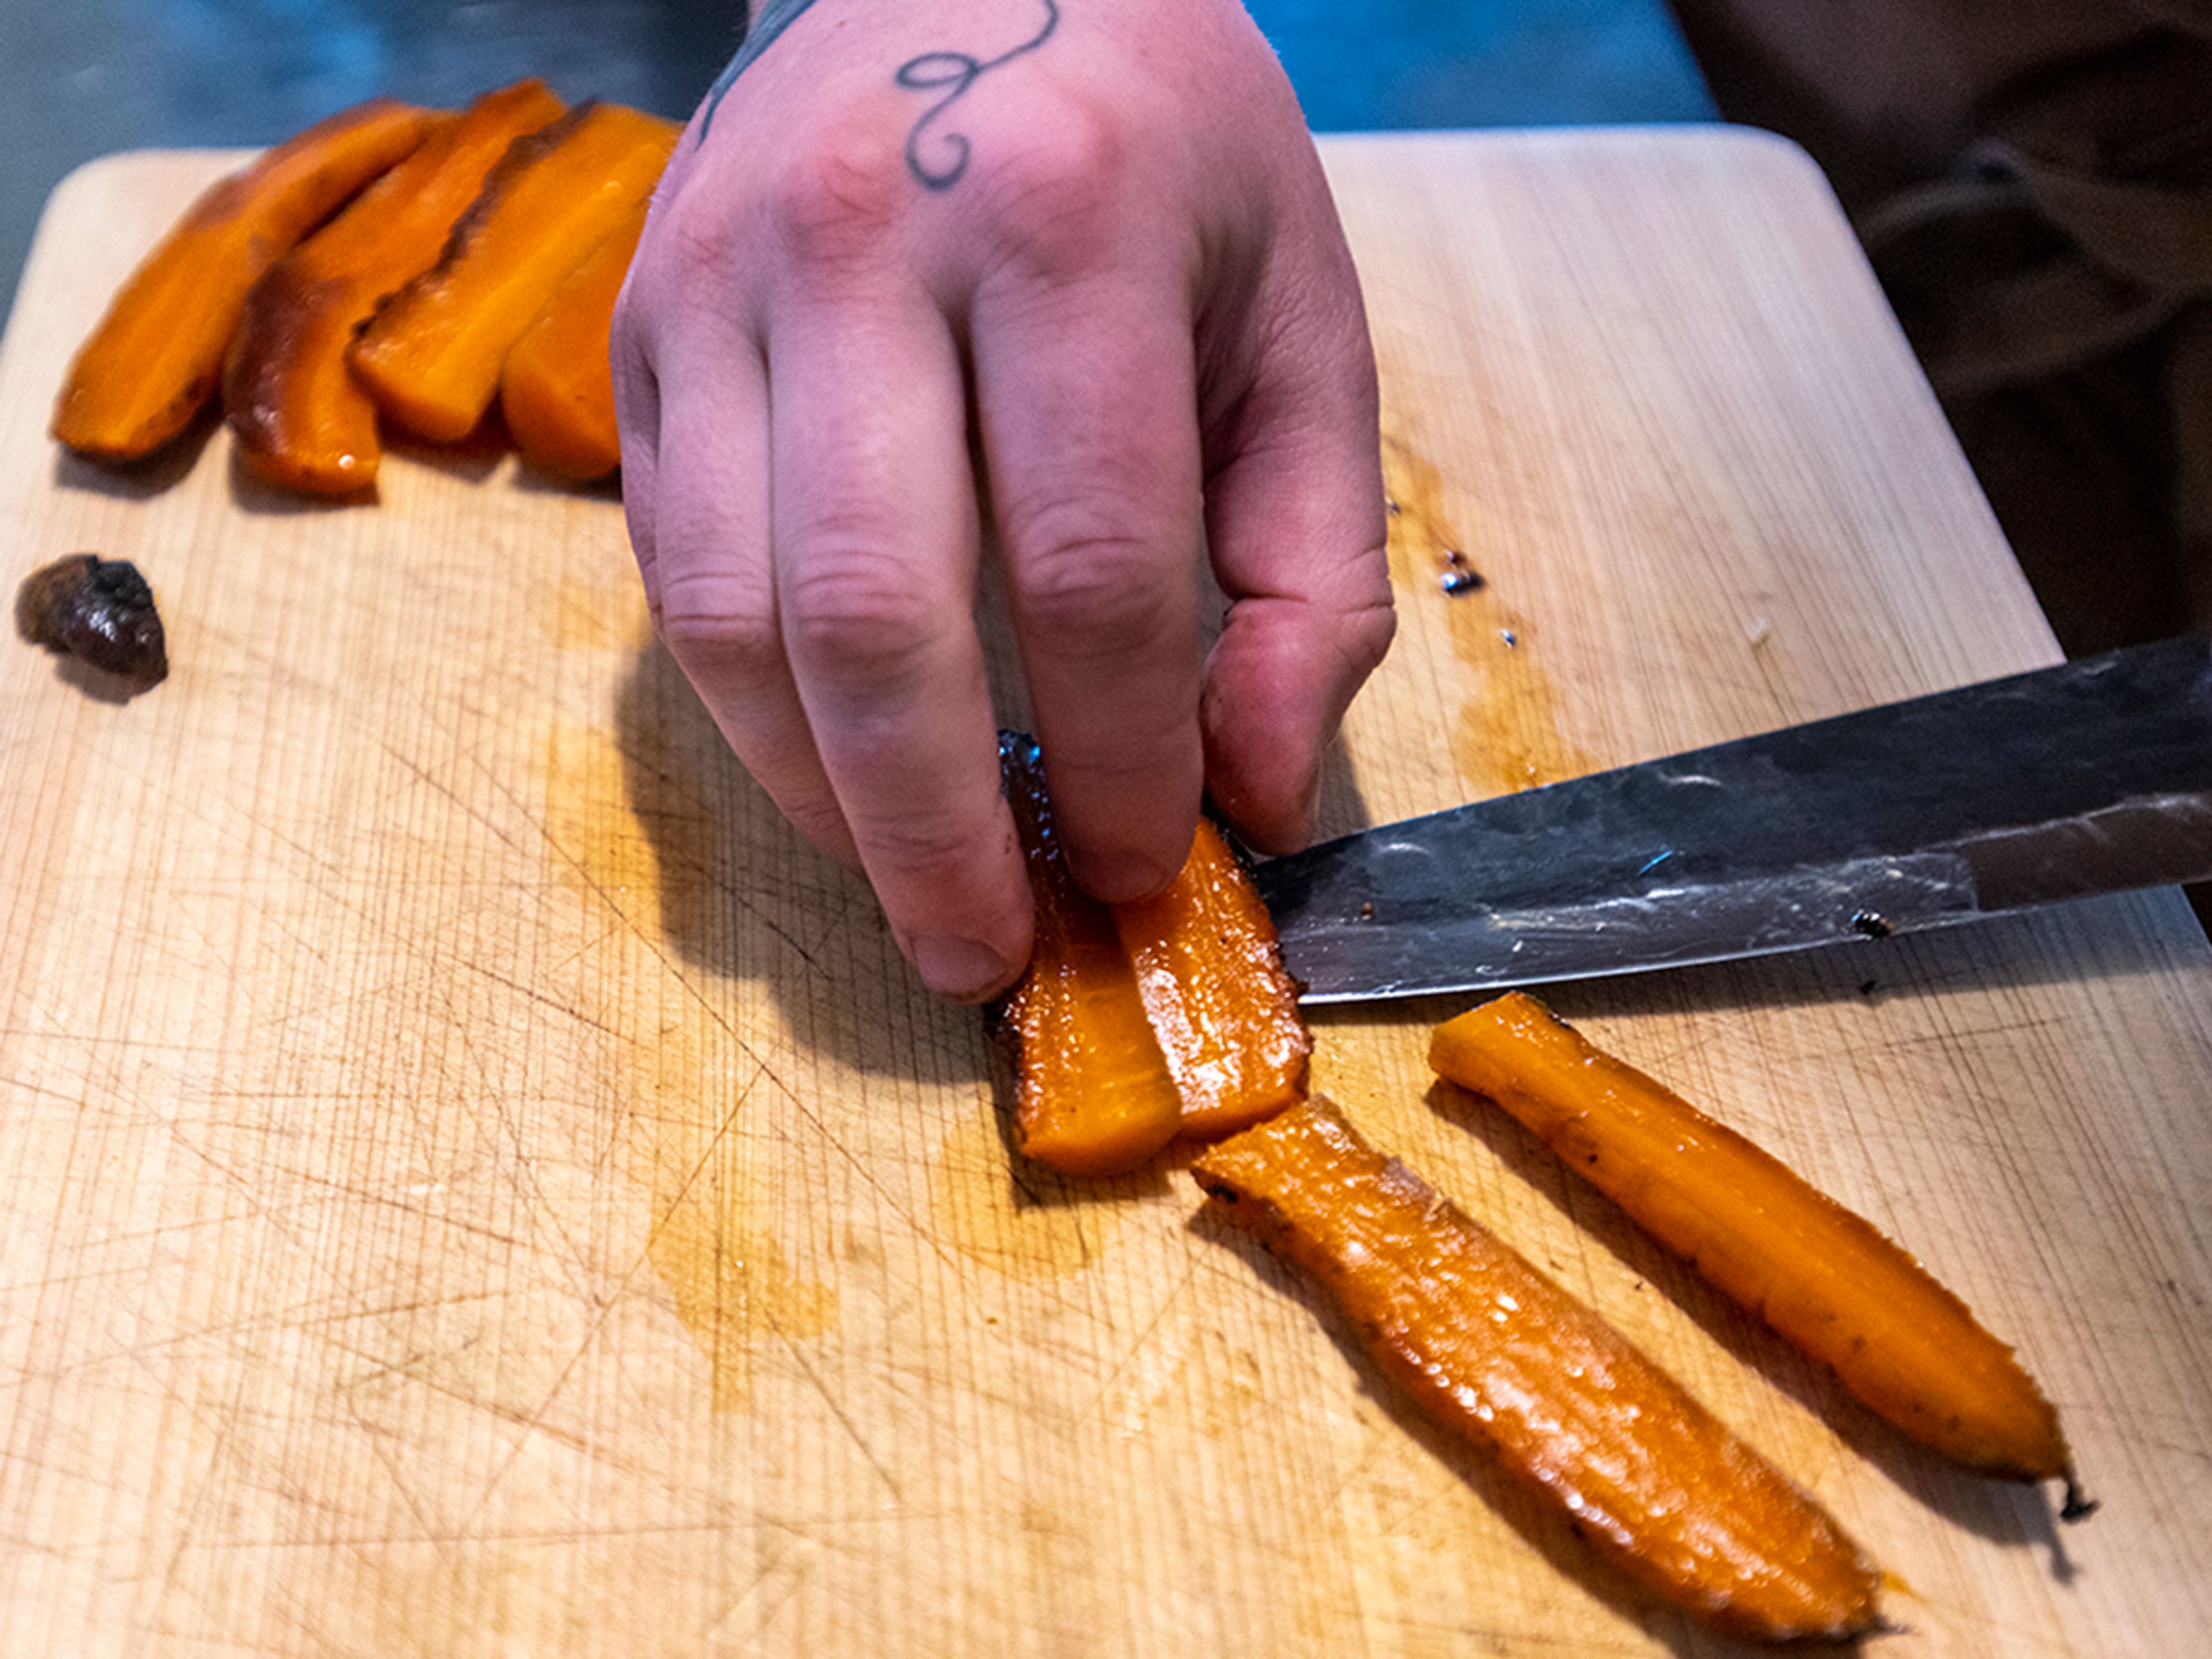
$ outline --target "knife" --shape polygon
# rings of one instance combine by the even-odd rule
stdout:
[[[1255,875],[1308,1005],[1469,991],[1765,955],[1948,926],[2070,898],[2212,878],[2212,642],[2183,637],[1732,741],[1368,830],[1255,866]]]

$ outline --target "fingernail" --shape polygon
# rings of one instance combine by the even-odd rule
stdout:
[[[1016,969],[995,951],[980,942],[956,936],[919,936],[913,940],[912,960],[921,978],[933,992],[958,1002],[981,1002],[1004,988],[1015,977]]]

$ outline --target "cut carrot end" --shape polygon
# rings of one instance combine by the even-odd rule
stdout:
[[[1078,889],[1057,841],[1039,756],[1028,740],[1009,736],[1001,745],[1009,801],[1022,834],[1036,911],[1036,941],[1028,971],[1001,1004],[1000,1024],[1015,1049],[1015,1139],[1023,1155],[1067,1176],[1092,1178],[1130,1171],[1147,1163],[1175,1138],[1182,1121],[1182,1102],[1148,1020],[1134,975],[1106,907]]]
[[[519,451],[527,463],[554,476],[582,482],[604,477],[618,469],[621,455],[609,352],[614,307],[641,235],[649,204],[641,200],[633,207],[623,222],[562,284],[508,355],[502,371],[500,396],[502,412]]]
[[[1293,1105],[1304,1097],[1312,1040],[1297,1007],[1297,987],[1282,965],[1274,926],[1241,860],[1212,822],[1201,819],[1185,866],[1175,881],[1158,896],[1113,907],[1115,924],[1138,977],[1150,1020],[1182,1097],[1182,1134],[1201,1141],[1235,1133]]]

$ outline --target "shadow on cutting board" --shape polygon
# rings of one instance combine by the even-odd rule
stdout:
[[[57,443],[53,446],[52,481],[57,489],[100,495],[125,501],[144,501],[167,491],[190,474],[222,423],[218,412],[205,409],[182,433],[143,459],[131,463],[111,465],[94,462]]]
[[[661,933],[683,963],[722,981],[757,984],[774,1000],[796,1039],[864,1073],[910,1077],[927,1085],[973,1086],[986,1075],[981,1016],[930,997],[904,963],[864,880],[816,851],[787,823],[765,792],[738,763],[673,659],[656,643],[638,647],[617,694],[616,733],[629,811],[648,846]],[[900,1018],[882,1018],[885,1002],[904,1009]]]
[[[974,1082],[981,1075],[964,1060],[948,1066],[947,1043],[931,1040],[912,1052],[888,1040],[882,1024],[822,1018],[825,1006],[856,1002],[864,981],[894,1000],[933,1012],[926,1024],[933,1038],[951,1024],[980,1034],[981,1016],[938,1000],[924,989],[904,961],[864,879],[816,851],[791,827],[758,783],[739,764],[673,659],[655,643],[637,649],[617,693],[616,724],[626,800],[653,851],[663,930],[684,962],[719,976],[762,981],[799,1031],[830,1039],[835,1058],[872,1073],[921,1073],[925,1083]],[[1365,811],[1349,756],[1340,740],[1324,756],[1321,793],[1336,814],[1364,822]]]

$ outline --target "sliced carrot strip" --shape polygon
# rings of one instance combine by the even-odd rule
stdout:
[[[1325,1103],[1310,1100],[1202,1152],[1192,1168],[1218,1213],[1314,1275],[1330,1291],[1377,1363],[1436,1423],[1488,1451],[1512,1474],[1549,1496],[1604,1555],[1648,1592],[1734,1632],[1765,1639],[1844,1638],[1877,1627],[1879,1575],[1836,1522],[1610,1327],[1396,1161],[1375,1150]]]
[[[602,477],[617,470],[621,457],[609,354],[613,309],[643,230],[649,202],[639,201],[622,224],[562,284],[507,356],[501,380],[501,414],[520,453],[530,465],[558,477],[583,481]]]
[[[1832,1367],[1855,1396],[1911,1437],[1982,1473],[2021,1480],[2068,1480],[2069,1516],[2084,1512],[2056,1413],[2007,1346],[1982,1328],[1966,1305],[1867,1220],[1818,1191],[1779,1161],[1634,1067],[1601,1052],[1533,998],[1513,992],[1447,1022],[1432,1034],[1430,1062],[1440,1076],[1490,1098],[1544,1139],[1564,1160],[1732,1299],[1760,1316],[1802,1351]]]
[[[416,149],[434,125],[433,112],[378,98],[334,115],[272,149],[204,191],[128,279],[77,356],[57,400],[51,431],[57,440],[82,454],[112,463],[142,459],[179,434],[213,394],[247,294],[270,265],[355,194]]]
[[[1028,739],[1009,737],[1001,744],[1007,793],[1022,834],[1036,908],[1036,943],[1025,975],[1003,1001],[1000,1023],[1014,1047],[1016,1143],[1024,1155],[1069,1176],[1094,1177],[1126,1172],[1144,1164],[1175,1138],[1182,1121],[1182,1103],[1149,1024],[1135,977],[1107,908],[1077,888],[1058,842],[1037,750]]]
[[[459,218],[477,198],[489,171],[515,139],[543,128],[563,112],[564,104],[539,80],[528,80],[482,95],[460,116],[447,118],[417,149],[368,187],[337,217],[276,263],[252,288],[228,358],[223,386],[226,411],[243,459],[257,473],[281,485],[324,495],[354,494],[374,485],[381,454],[374,404],[348,368],[346,355],[358,330],[386,299],[436,262]]]
[[[1112,907],[1115,925],[1137,974],[1151,1023],[1183,1097],[1182,1133],[1196,1139],[1211,1139],[1243,1129],[1304,1097],[1312,1041],[1297,1008],[1297,988],[1282,965],[1273,924],[1241,861],[1211,822],[1201,820],[1186,866],[1169,888],[1155,897]]]
[[[383,307],[352,347],[350,363],[382,412],[424,438],[455,441],[474,429],[491,404],[507,354],[562,283],[655,186],[680,130],[676,125],[621,105],[582,105],[540,132],[516,143],[493,171],[437,265],[408,284]]]

